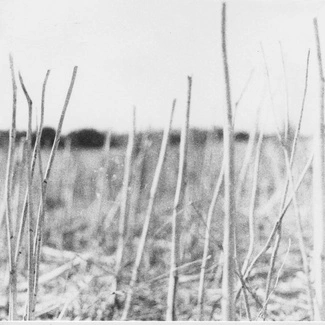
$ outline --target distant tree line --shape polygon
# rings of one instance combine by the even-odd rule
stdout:
[[[65,144],[68,138],[71,142],[71,147],[74,148],[86,149],[95,148],[101,148],[105,143],[106,137],[106,133],[89,128],[90,129],[83,129],[71,132],[68,134],[62,137],[59,146],[61,149]],[[215,128],[212,130],[207,130],[194,128],[190,130],[190,139],[193,144],[199,146],[204,145],[208,138],[209,137],[214,140],[219,141],[223,139],[223,130],[220,128]],[[41,147],[51,147],[53,144],[55,136],[55,129],[48,127],[44,127],[41,139]],[[113,133],[111,136],[110,145],[114,148],[122,147],[126,146],[128,139],[128,134],[121,134]],[[169,142],[171,146],[178,146],[180,142],[180,130],[173,130],[170,135]],[[9,131],[0,131],[0,146],[8,146]],[[162,132],[158,131],[150,131],[147,136],[153,142],[161,140],[162,136]],[[249,138],[249,134],[245,132],[238,132],[236,135],[236,141],[248,141]],[[18,131],[16,134],[16,141],[18,142],[26,137],[26,131]],[[140,144],[143,134],[142,132],[137,134],[136,142]],[[36,137],[36,133],[33,133],[32,142],[35,143]]]

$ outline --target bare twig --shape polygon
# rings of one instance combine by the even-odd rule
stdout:
[[[304,242],[303,230],[302,226],[301,215],[298,208],[296,217],[296,221],[298,230],[298,235],[297,233],[299,244],[299,248],[301,253],[303,266],[306,277],[307,287],[307,291],[311,320],[315,319],[314,318],[314,308],[313,293],[311,281],[310,276],[309,266],[307,254],[305,240]],[[301,125],[302,119],[305,103],[308,85],[309,64],[310,50],[308,52],[307,59],[305,79],[305,85],[303,97],[302,101],[300,118],[298,124]],[[300,130],[300,125],[299,128]],[[298,132],[298,127],[297,130]]]
[[[237,270],[236,273],[238,277],[239,278],[243,288],[244,301],[245,305],[246,314],[249,321],[251,321],[251,314],[248,299],[246,289],[246,284],[244,280],[238,264],[237,259],[235,259],[236,267]]]
[[[124,250],[126,233],[127,210],[129,187],[130,180],[131,174],[132,156],[133,152],[135,137],[135,120],[136,110],[134,106],[133,110],[132,127],[131,125],[129,136],[126,155],[125,157],[124,172],[121,201],[119,227],[118,242],[116,254],[116,274],[118,278],[119,273],[122,263],[123,254]]]
[[[276,127],[276,134],[278,138],[280,144],[283,150],[288,176],[280,209],[280,215],[286,199],[289,183],[292,188],[293,192],[293,200],[295,211],[298,211],[297,205],[295,197],[294,186],[292,174],[291,169],[293,164],[293,160],[300,129],[300,124],[298,124],[297,129],[292,147],[290,161],[288,151],[286,145],[281,137],[279,129],[276,122],[275,109],[274,104],[274,100],[271,91],[271,84],[270,77],[265,55],[263,47],[261,43],[261,48],[264,60],[265,70],[268,83],[269,93],[271,102],[272,110]],[[280,243],[281,233],[281,222],[276,231],[276,238],[271,259],[270,264],[266,285],[266,300],[267,300],[270,288],[272,276],[273,271],[278,249]],[[265,310],[266,313],[266,307]]]
[[[290,128],[290,124],[289,107],[290,107],[289,102],[289,94],[287,78],[286,68],[283,50],[282,44],[280,41],[279,44],[281,53],[282,65],[284,78],[285,84],[285,92],[286,104],[285,117],[284,136],[285,143],[288,144],[287,142]]]
[[[19,77],[20,83],[28,104],[28,123],[27,134],[26,143],[27,141],[26,150],[26,158],[27,166],[26,170],[27,176],[27,186],[28,200],[27,198],[28,206],[27,218],[28,220],[28,292],[27,311],[26,320],[32,320],[33,293],[33,289],[34,285],[33,282],[35,262],[33,254],[33,234],[34,232],[32,204],[32,181],[31,172],[32,150],[32,116],[33,104],[31,99],[26,88],[22,77],[19,72]]]
[[[33,178],[35,166],[37,158],[37,153],[38,155],[37,149],[40,145],[41,137],[43,128],[44,118],[44,111],[45,95],[46,87],[48,79],[50,72],[48,69],[43,83],[42,92],[41,113],[41,117],[40,122],[34,147],[34,149],[31,168],[31,177]],[[20,225],[16,243],[15,259],[16,263],[18,263],[19,257],[21,254],[21,245],[23,237],[25,226],[25,222],[27,217],[28,207],[28,190],[26,190],[22,213],[20,221]]]
[[[246,280],[254,266],[261,256],[270,248],[272,240],[273,240],[277,230],[279,226],[280,227],[282,220],[286,213],[293,199],[293,193],[292,193],[289,199],[287,199],[286,203],[271,232],[266,242],[266,243],[247,268],[245,273],[243,276],[244,280]],[[310,167],[314,157],[313,153],[308,160],[304,168],[296,185],[294,192],[297,192],[306,174]],[[237,292],[236,297],[237,298],[240,292],[240,287]]]
[[[41,201],[39,205],[37,219],[36,228],[36,232],[34,238],[34,250],[35,260],[36,266],[39,262],[40,256],[40,250],[42,238],[42,232],[43,228],[45,211],[44,210],[44,202],[46,195],[47,187],[48,183],[54,160],[60,140],[62,128],[67,108],[70,100],[76,77],[78,68],[79,67],[75,66],[73,72],[69,87],[59,121],[54,141],[50,155],[45,173],[42,184],[42,194]],[[36,276],[34,286],[34,299],[36,300],[38,284],[38,279]]]
[[[9,145],[7,162],[6,177],[5,189],[6,197],[6,219],[7,237],[8,245],[9,267],[9,320],[17,320],[17,272],[15,260],[14,256],[15,246],[15,235],[13,232],[12,221],[12,217],[11,210],[12,212],[11,201],[12,175],[12,171],[13,161],[15,150],[16,128],[16,116],[17,94],[17,87],[15,79],[15,74],[13,60],[12,56],[10,54],[10,65],[12,82],[13,92],[12,120],[9,138]]]
[[[291,241],[289,238],[288,248],[286,253],[282,264],[277,274],[276,280],[272,290],[269,295],[263,306],[262,310],[259,313],[256,320],[262,316],[264,313],[265,315],[266,308],[271,296],[275,290],[278,284],[281,273],[282,270],[284,266],[288,256],[291,246]]]
[[[189,122],[191,98],[192,81],[192,77],[188,77],[188,93],[186,115],[184,116],[183,125],[181,136],[179,164],[177,184],[174,203],[172,221],[172,232],[171,255],[170,275],[169,279],[167,303],[166,321],[171,321],[176,320],[176,299],[178,280],[178,273],[177,269],[180,262],[180,246],[181,224],[180,216],[178,216],[180,210],[184,209],[185,203],[185,192],[187,184],[187,158],[188,136]]]
[[[209,250],[210,236],[211,225],[213,214],[220,191],[223,182],[224,176],[224,164],[223,162],[219,175],[216,186],[214,191],[212,200],[209,209],[207,217],[205,230],[204,247],[202,262],[200,276],[200,280],[198,294],[199,319],[201,321],[203,317],[204,290],[205,274],[207,258]]]
[[[254,216],[256,205],[256,199],[258,183],[258,179],[260,162],[260,158],[263,139],[263,130],[261,130],[259,136],[258,143],[257,143],[255,160],[254,164],[254,168],[252,190],[252,195],[250,204],[249,219],[249,237],[250,239],[248,251],[243,264],[242,269],[242,274],[245,274],[246,269],[251,258],[253,252],[255,240],[255,229]]]
[[[139,244],[130,282],[129,289],[127,293],[125,305],[121,321],[122,320],[126,320],[131,304],[132,296],[133,292],[133,288],[137,280],[138,273],[144,249],[148,231],[157,191],[159,181],[161,172],[165,158],[172,121],[176,103],[176,100],[174,100],[172,106],[171,112],[164,133],[157,165],[153,180],[152,185],[150,192],[150,196],[147,211]]]

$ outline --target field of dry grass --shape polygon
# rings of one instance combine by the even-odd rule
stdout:
[[[119,279],[114,279],[115,254],[117,247],[120,193],[123,176],[125,149],[99,149],[93,150],[63,149],[58,151],[46,198],[46,214],[40,270],[40,285],[35,315],[39,319],[97,320],[120,319],[148,204],[150,189],[159,153],[160,141],[150,141],[150,137],[133,156],[127,215],[126,241]],[[221,167],[223,156],[222,141],[210,136],[205,143],[198,145],[190,142],[188,152],[188,180],[181,234],[181,262],[177,303],[177,320],[196,320],[198,316],[197,302],[200,270],[203,253],[206,219],[213,192]],[[148,235],[128,318],[134,320],[165,320],[167,291],[170,264],[171,218],[177,178],[179,147],[169,145],[159,184]],[[278,273],[279,281],[270,298],[266,315],[266,320],[310,320],[306,284],[298,243],[296,223],[292,206],[283,219],[282,234],[273,283]],[[281,201],[286,180],[286,169],[282,151],[275,137],[265,137],[262,144],[255,212],[255,242],[253,256],[257,254],[264,245],[278,217]],[[212,218],[210,245],[206,271],[204,311],[203,320],[221,320],[222,245],[223,239],[223,188]],[[247,253],[249,242],[249,230],[248,219],[253,177],[254,148],[242,189],[237,194],[237,259],[242,264]],[[247,294],[253,320],[257,317],[264,300],[267,276],[271,254],[270,248],[258,261],[251,272],[247,282],[252,293]],[[307,249],[309,255],[312,246],[311,201],[311,169],[309,169],[297,194]],[[294,180],[298,179],[310,155],[310,139],[300,138],[293,168]],[[0,319],[6,319],[8,313],[6,256],[2,254],[0,266],[1,281],[0,304]],[[18,275],[18,314],[22,316],[26,297],[26,272],[20,271]],[[236,142],[236,180],[238,181],[247,148],[247,142]],[[17,199],[17,211],[21,211],[26,183],[13,187]],[[239,296],[237,307],[238,319],[247,319],[243,297]],[[0,177],[4,180],[6,152],[3,148],[1,156]],[[5,252],[4,227],[1,227],[1,250]],[[21,258],[19,270],[26,270],[27,258]],[[47,160],[49,153],[45,148],[42,152],[43,161]],[[39,179],[35,176],[34,185],[36,192]],[[290,239],[291,243],[289,253],[285,259]],[[27,250],[27,242],[22,246]]]

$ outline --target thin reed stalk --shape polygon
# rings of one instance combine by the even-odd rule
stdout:
[[[188,88],[187,107],[183,122],[181,134],[179,164],[177,183],[175,196],[172,217],[172,228],[171,251],[171,260],[169,281],[168,290],[167,302],[166,321],[172,321],[176,320],[176,301],[178,281],[178,268],[180,264],[180,249],[181,227],[181,218],[180,211],[184,210],[185,204],[185,194],[187,183],[187,159],[188,143],[189,121],[191,101],[192,77],[188,76]]]
[[[203,320],[203,316],[204,294],[204,287],[206,266],[209,249],[211,227],[212,219],[215,207],[220,193],[221,187],[223,183],[224,177],[225,164],[223,163],[219,175],[213,195],[209,208],[207,217],[205,230],[204,247],[202,262],[201,266],[199,286],[198,295],[198,320],[201,321]]]
[[[60,140],[62,128],[67,108],[70,100],[74,85],[77,73],[78,68],[76,65],[73,70],[72,76],[68,90],[65,100],[56,132],[54,141],[48,162],[42,184],[41,189],[42,187],[41,201],[38,208],[38,211],[36,227],[36,232],[34,238],[34,246],[35,265],[39,264],[40,255],[40,251],[44,221],[44,214],[45,216],[44,206],[48,183],[54,160]],[[37,297],[38,277],[35,277],[34,282],[34,296],[35,302]],[[34,274],[38,275],[38,271]],[[34,307],[32,311],[34,314]]]
[[[139,152],[135,160],[132,173],[131,190],[130,198],[129,202],[128,233],[127,237],[132,236],[133,232],[136,222],[136,217],[141,197],[141,187],[143,184],[142,180],[144,176],[145,170],[145,163],[146,159],[151,143],[148,138],[149,134],[150,133],[146,132],[142,135]]]
[[[293,141],[290,159],[289,158],[288,150],[286,144],[282,142],[279,130],[277,128],[277,135],[280,143],[283,150],[288,174],[287,181],[285,185],[284,193],[281,205],[280,214],[284,205],[288,190],[289,185],[294,189],[293,179],[291,170],[293,165],[295,152],[300,131],[305,101],[308,82],[309,60],[309,54],[308,52],[307,61],[306,73],[305,82],[305,87],[301,109],[298,123]],[[280,242],[281,234],[281,223],[276,232],[276,236],[275,243],[272,254],[271,258],[270,267],[268,274],[267,280],[265,301],[268,301],[268,296],[270,291],[271,279],[278,250]],[[314,309],[312,299],[312,294],[309,289],[310,285],[309,286],[310,281],[308,265],[304,265],[304,270],[306,271],[307,285],[307,290],[309,298],[310,309],[312,315]],[[301,222],[299,207],[296,199],[295,192],[293,194],[293,202],[295,215],[298,226]],[[301,233],[299,235],[299,229],[298,233],[300,244],[300,251],[302,256],[302,260],[306,262],[307,258],[306,252],[304,248],[302,232],[300,227]],[[269,90],[271,95],[270,86],[270,80],[267,66],[264,53],[263,48],[262,48],[268,81],[269,83]],[[267,303],[263,311],[263,318],[266,315]],[[273,99],[271,97],[273,111],[274,113]]]
[[[260,132],[256,148],[256,154],[254,164],[253,178],[252,191],[249,213],[249,245],[248,249],[247,254],[243,263],[241,274],[245,274],[246,269],[253,253],[255,241],[255,223],[254,216],[256,205],[256,200],[258,185],[258,180],[260,163],[260,159],[263,139],[264,133],[264,128]]]
[[[295,152],[300,130],[301,124],[301,120],[303,111],[303,107],[302,107],[300,120],[297,127],[293,143],[292,148],[290,159],[289,158],[288,150],[286,146],[281,137],[280,132],[276,125],[276,133],[280,144],[283,150],[288,175],[285,187],[279,214],[281,212],[285,203],[286,198],[289,185],[292,187],[293,193],[293,203],[295,211],[296,217],[299,218],[299,212],[294,190],[294,186],[292,174],[291,170],[292,168]],[[271,280],[278,249],[280,244],[281,234],[281,222],[276,231],[276,237],[271,258],[269,271],[268,273],[266,285],[266,292],[265,301],[268,301],[268,297],[270,290]],[[261,47],[264,60],[265,69],[269,88],[270,98],[275,121],[276,123],[274,103],[273,97],[271,91],[271,86],[269,73],[264,51],[262,44]],[[263,317],[266,315],[267,304],[265,305]]]
[[[27,201],[28,209],[27,213],[28,227],[28,292],[27,311],[26,320],[33,320],[32,314],[33,298],[33,289],[34,271],[35,263],[33,253],[33,237],[34,233],[32,201],[32,179],[31,174],[32,152],[32,118],[33,104],[31,99],[26,88],[22,77],[19,72],[19,78],[22,89],[27,101],[28,107],[28,123],[26,143],[26,160],[27,166],[26,170],[27,178]]]
[[[235,320],[236,314],[234,297],[235,263],[234,259],[235,249],[235,215],[236,211],[235,202],[235,176],[234,153],[234,134],[232,122],[232,109],[230,84],[229,69],[227,53],[226,32],[226,3],[222,3],[222,50],[227,102],[227,109],[225,114],[224,131],[224,148],[225,168],[224,187],[225,185],[224,206],[225,212],[224,227],[224,241],[223,245],[224,251],[224,264],[222,290],[222,319],[225,321],[230,321]]]
[[[301,215],[298,208],[296,217],[296,221],[298,230],[297,234],[299,243],[299,248],[301,253],[304,272],[306,277],[307,291],[309,305],[311,320],[314,320],[314,308],[313,293],[310,275],[308,259],[305,241],[304,239],[302,226]],[[297,132],[300,128],[302,121],[303,112],[304,110],[306,97],[308,86],[309,64],[310,50],[308,51],[307,60],[305,78],[305,82],[304,91],[301,108],[300,118],[298,123]],[[294,138],[297,139],[297,137]]]
[[[276,277],[275,284],[271,292],[268,296],[267,300],[265,301],[263,306],[258,315],[256,319],[257,321],[263,314],[263,320],[265,320],[265,316],[267,305],[269,301],[271,295],[275,290],[278,284],[281,272],[284,266],[291,248],[291,241],[289,238],[288,248],[284,258],[283,262],[280,267]]]
[[[287,199],[286,203],[280,215],[275,223],[273,228],[266,242],[266,243],[260,251],[255,257],[249,265],[246,270],[245,275],[244,273],[243,278],[245,281],[248,277],[251,271],[256,263],[265,252],[271,247],[271,243],[274,238],[275,235],[277,230],[281,225],[283,218],[285,215],[293,199],[294,193],[296,193],[299,189],[306,174],[310,167],[314,157],[313,153],[308,160],[302,172],[293,192],[292,193],[289,199]],[[236,299],[237,299],[241,290],[241,286],[237,291],[236,295]]]
[[[324,257],[325,251],[325,241],[324,237],[325,223],[324,219],[325,207],[325,174],[324,147],[325,143],[324,136],[324,101],[325,97],[324,76],[322,58],[321,47],[320,43],[317,18],[314,18],[314,28],[316,40],[320,86],[320,101],[317,113],[317,122],[315,126],[314,140],[315,150],[315,155],[313,169],[313,203],[314,225],[313,261],[314,271],[314,283],[316,303],[316,307],[315,320],[325,320],[325,261]]]
[[[104,194],[107,198],[108,197],[107,193],[105,194],[105,190],[109,188],[106,186],[107,182],[107,176],[108,170],[110,163],[110,151],[111,133],[109,130],[106,134],[105,143],[103,150],[104,160],[103,164],[99,170],[99,174],[97,180],[96,188],[97,194],[97,199],[95,211],[97,218],[97,229],[102,229],[103,225],[103,221],[102,210],[104,199]]]
[[[7,163],[6,174],[5,190],[6,200],[6,222],[7,236],[8,248],[9,270],[9,320],[17,320],[18,317],[17,312],[17,271],[14,254],[15,250],[15,235],[13,231],[12,222],[12,210],[11,201],[12,193],[11,195],[13,171],[12,168],[13,164],[13,160],[15,152],[16,128],[16,117],[17,95],[17,87],[15,77],[14,65],[12,56],[10,55],[9,59],[10,61],[10,66],[12,83],[13,93],[12,116],[11,127],[9,137],[9,143]]]
[[[249,137],[249,139],[245,153],[244,159],[239,173],[238,180],[236,186],[236,196],[237,204],[240,197],[247,174],[248,169],[250,165],[251,158],[253,154],[254,148],[254,146],[256,142],[258,127],[258,121],[260,116],[260,112],[263,106],[263,105],[265,98],[265,88],[262,93],[262,95],[256,114],[256,122],[255,122],[253,127],[250,132]]]
[[[41,137],[43,128],[44,120],[44,114],[45,96],[46,88],[48,79],[50,74],[50,70],[47,71],[43,84],[42,89],[41,110],[41,114],[40,123],[38,128],[37,135],[34,147],[32,162],[31,167],[31,177],[33,178],[35,166],[37,158],[38,153],[38,149],[40,145]],[[22,251],[20,250],[23,237],[28,209],[28,188],[25,193],[25,197],[23,205],[23,209],[20,221],[20,225],[16,243],[15,260],[17,264]]]
[[[64,213],[65,215],[66,224],[72,226],[72,213],[74,198],[74,190],[77,173],[76,163],[73,156],[71,152],[71,137],[65,138],[65,146],[63,155],[62,159],[64,162],[65,170],[62,174],[63,187],[62,191],[63,197],[62,197],[65,203]]]
[[[122,262],[124,250],[127,227],[126,223],[127,219],[127,210],[129,194],[129,186],[131,175],[132,157],[134,148],[135,136],[136,114],[136,109],[134,106],[133,111],[132,121],[131,125],[126,153],[124,165],[124,173],[122,189],[121,197],[120,214],[118,234],[118,241],[116,255],[116,264],[115,268],[116,276],[118,278]]]
[[[14,222],[13,227],[15,233],[18,234],[19,228],[19,211],[21,199],[21,187],[25,186],[24,177],[24,171],[26,164],[26,158],[25,151],[26,141],[25,136],[19,140],[19,144],[16,148],[16,153],[15,158],[13,176],[14,174],[13,181],[13,195],[12,208],[13,206],[12,213],[14,217],[12,222]]]
[[[287,144],[289,134],[290,122],[290,114],[289,109],[290,105],[289,100],[289,94],[287,78],[286,68],[283,50],[282,44],[280,41],[279,43],[281,55],[282,65],[283,74],[285,83],[285,97],[286,103],[284,127],[284,140],[286,144]]]
[[[36,301],[38,289],[39,282],[38,281],[39,278],[40,254],[41,243],[39,243],[36,248],[34,247],[35,251],[34,255],[36,256],[35,261],[34,283],[33,294],[33,300],[32,313],[33,317],[35,315],[35,311]],[[44,179],[43,166],[42,160],[41,153],[40,143],[38,143],[37,149],[38,153],[37,154],[39,167],[40,183],[40,200],[41,200],[40,204],[44,205],[45,199],[45,195],[43,179]],[[39,129],[41,130],[41,124]],[[43,110],[44,113],[44,107],[42,110]]]
[[[202,263],[201,267],[199,287],[198,294],[198,319],[202,321],[203,315],[204,295],[204,291],[205,273],[208,253],[210,241],[210,235],[212,218],[213,214],[224,178],[224,157],[223,160],[218,178],[213,194],[210,206],[209,207],[205,228],[204,247]],[[250,134],[249,143],[247,147],[245,156],[240,173],[239,180],[237,186],[236,198],[237,199],[245,179],[250,159],[253,151],[257,130],[256,126]],[[243,97],[252,78],[254,70],[251,70],[249,77],[235,105],[235,110],[233,118],[233,129],[235,125],[236,115],[239,105]],[[257,121],[258,119],[260,110],[265,97],[263,91],[263,95],[259,106],[257,112]],[[253,124],[257,126],[257,123]]]
[[[154,206],[157,190],[162,169],[166,154],[168,142],[169,135],[173,118],[173,116],[176,104],[176,100],[174,99],[171,110],[169,118],[164,131],[163,137],[156,169],[154,174],[154,178],[152,183],[147,211],[144,222],[141,236],[140,241],[138,246],[136,258],[132,273],[126,298],[125,306],[123,312],[121,320],[126,320],[131,306],[133,291],[135,285],[137,280],[140,265],[144,250],[148,232],[149,228],[149,224]]]
[[[240,271],[239,264],[237,258],[235,260],[236,269],[236,273],[239,278],[240,281],[243,287],[243,292],[245,307],[246,315],[249,321],[251,321],[251,313],[248,298],[247,294],[246,285],[242,275],[242,272]],[[242,317],[239,318],[242,319]]]

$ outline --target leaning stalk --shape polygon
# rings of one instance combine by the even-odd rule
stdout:
[[[131,174],[132,156],[134,146],[135,136],[135,117],[136,111],[134,106],[133,113],[132,125],[130,130],[127,148],[125,159],[124,169],[124,173],[122,189],[122,193],[120,209],[119,231],[118,236],[118,242],[116,256],[116,264],[115,268],[116,276],[118,277],[120,270],[122,262],[123,255],[125,243],[126,231],[127,207],[129,195],[129,186]]]
[[[165,158],[167,149],[169,135],[176,103],[174,99],[171,112],[169,117],[168,122],[164,131],[161,147],[157,164],[150,192],[150,196],[147,211],[144,222],[141,237],[138,248],[137,252],[136,259],[133,269],[125,304],[125,305],[121,321],[122,320],[126,320],[131,304],[134,286],[137,280],[138,274],[139,269],[142,257],[149,228],[149,225],[153,209],[157,191],[159,181],[161,172]]]
[[[33,281],[35,262],[33,254],[33,238],[34,228],[32,214],[32,179],[31,175],[32,147],[31,136],[32,138],[32,116],[33,104],[31,99],[24,84],[23,78],[19,72],[19,77],[20,83],[28,104],[28,123],[27,134],[26,143],[27,141],[26,150],[26,160],[27,166],[26,170],[27,176],[27,203],[28,209],[27,213],[28,227],[28,292],[27,311],[26,320],[32,320],[33,292]]]
[[[187,182],[187,156],[188,138],[189,122],[191,98],[192,81],[192,77],[188,77],[188,96],[186,113],[184,117],[181,135],[179,165],[177,183],[172,216],[172,231],[171,254],[171,260],[169,282],[168,288],[167,305],[166,320],[171,321],[176,320],[176,300],[178,280],[178,269],[180,262],[180,246],[181,226],[180,213],[184,210],[185,193]]]
[[[11,202],[12,192],[11,194],[12,185],[13,169],[12,169],[15,150],[16,128],[16,116],[17,94],[17,87],[15,79],[14,65],[12,56],[10,54],[10,66],[12,82],[13,92],[12,119],[11,127],[9,137],[9,143],[7,163],[6,174],[5,192],[6,198],[6,220],[7,236],[8,246],[9,268],[9,320],[17,320],[17,272],[16,265],[14,257],[14,252],[15,248],[14,246],[15,234],[13,233],[12,218],[12,209]]]

